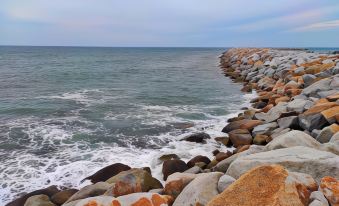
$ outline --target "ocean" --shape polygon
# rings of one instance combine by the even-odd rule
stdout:
[[[119,162],[135,167],[150,166],[155,177],[162,179],[161,168],[157,158],[164,154],[175,153],[186,161],[197,155],[205,155],[212,158],[212,151],[216,149],[227,150],[212,139],[203,144],[179,141],[183,137],[191,133],[205,131],[213,137],[224,136],[221,130],[226,124],[229,117],[234,117],[241,107],[248,106],[248,101],[254,94],[244,94],[240,92],[241,86],[224,77],[219,66],[219,57],[227,48],[102,48],[70,47],[11,47],[1,46],[0,51],[0,201],[4,203],[23,193],[54,185],[79,188],[90,182],[79,183],[87,176],[108,165]]]

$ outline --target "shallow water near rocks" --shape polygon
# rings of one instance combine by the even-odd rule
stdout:
[[[196,155],[205,155],[212,157],[212,150],[222,147],[212,140],[204,144],[177,141],[186,135],[195,132],[205,131],[213,137],[224,135],[220,132],[229,117],[233,116],[241,107],[246,106],[251,94],[245,95],[240,92],[241,86],[224,77],[218,66],[219,62],[218,56],[226,49],[218,48],[87,48],[65,47],[0,47],[0,202],[7,202],[19,194],[32,191],[51,185],[56,185],[80,188],[89,182],[80,185],[80,180],[105,166],[118,162],[124,163],[134,167],[151,166],[154,176],[161,179],[161,168],[156,159],[163,154],[176,153],[186,161]]]

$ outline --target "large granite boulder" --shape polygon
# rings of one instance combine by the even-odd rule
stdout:
[[[212,172],[210,173],[206,173],[200,174],[192,181],[186,186],[176,199],[173,204],[173,206],[184,206],[192,205],[196,206],[197,205],[201,206],[205,205],[215,196],[219,193],[218,190],[217,186],[219,179],[223,174],[223,173],[216,172]]]
[[[316,139],[321,143],[326,143],[330,141],[333,135],[337,133],[338,131],[339,133],[339,125],[338,125],[335,123],[327,127],[323,128],[317,136]]]
[[[55,194],[50,198],[52,202],[58,205],[62,205],[63,204],[72,196],[77,192],[79,191],[76,189],[67,189],[62,191],[61,191]]]
[[[250,170],[243,175],[220,194],[213,198],[206,206],[252,206],[256,205],[269,206],[303,206],[308,205],[310,193],[317,189],[317,185],[310,175],[289,172],[280,165],[268,165],[256,167]]]
[[[284,117],[277,120],[277,122],[279,126],[279,128],[285,129],[286,128],[296,129],[300,128],[299,123],[299,121],[298,116],[290,116],[288,117]]]
[[[297,130],[292,130],[275,138],[265,146],[267,150],[272,150],[297,146],[303,146],[312,148],[319,149],[321,148],[321,144],[311,136],[307,134],[304,132]]]
[[[105,193],[105,195],[113,196],[116,197],[129,194],[132,193],[143,192],[147,192],[152,189],[154,189],[163,188],[163,187],[159,180],[156,179],[152,177],[152,175],[148,172],[142,169],[132,169],[130,170],[121,172],[107,180],[106,182],[110,184],[110,186]]]
[[[190,168],[194,166],[195,166],[196,163],[202,162],[206,164],[207,165],[211,162],[209,158],[205,156],[199,155],[195,157],[191,159],[191,160],[187,162],[187,166]]]
[[[331,89],[330,85],[331,81],[331,79],[330,78],[326,78],[318,81],[305,88],[302,93],[303,94],[307,96],[317,96],[317,93],[320,91],[327,91]]]
[[[254,128],[252,132],[253,136],[255,136],[259,134],[269,135],[271,131],[272,131],[278,127],[278,124],[275,122],[270,122],[272,123],[268,123],[260,125],[259,125],[255,127]]]
[[[292,147],[253,154],[237,158],[236,160],[232,162],[228,169],[226,173],[227,174],[235,178],[238,178],[248,170],[257,166],[271,164],[278,164],[283,166],[290,171],[305,173],[309,174],[318,181],[324,176],[331,175],[335,177],[339,177],[339,156],[329,152],[321,151],[312,148],[301,146]]]
[[[218,182],[218,189],[219,193],[223,192],[224,190],[234,182],[237,180],[232,177],[228,175],[224,175],[222,176],[221,176]]]

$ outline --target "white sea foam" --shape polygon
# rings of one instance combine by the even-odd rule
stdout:
[[[186,122],[189,120],[177,116],[178,113],[203,113],[207,119],[199,120],[190,119],[189,122],[193,123],[193,127],[188,128],[184,134],[179,130],[168,132],[155,136],[149,136],[150,143],[156,145],[158,140],[169,142],[167,145],[159,145],[162,149],[141,149],[134,146],[132,140],[125,139],[128,146],[124,147],[120,146],[115,143],[108,144],[104,143],[98,144],[94,147],[90,147],[87,142],[81,141],[70,144],[64,141],[71,138],[75,132],[83,131],[85,133],[91,133],[92,131],[81,127],[72,129],[63,127],[66,123],[75,119],[82,121],[86,124],[92,124],[81,119],[76,116],[67,118],[53,119],[64,124],[48,124],[49,120],[42,122],[32,119],[25,119],[15,122],[11,122],[12,126],[29,125],[26,130],[31,139],[31,147],[43,146],[43,143],[38,143],[35,137],[41,137],[43,141],[51,143],[58,141],[57,151],[55,156],[42,156],[31,153],[25,153],[25,151],[17,151],[12,153],[11,158],[7,158],[1,166],[0,175],[1,183],[0,198],[4,203],[14,198],[15,194],[22,192],[28,192],[52,185],[56,185],[80,188],[90,183],[88,181],[80,184],[80,181],[87,176],[108,165],[119,162],[135,167],[142,167],[151,166],[153,175],[162,181],[161,165],[158,160],[161,155],[174,153],[186,161],[197,155],[205,155],[212,159],[212,151],[216,149],[227,150],[227,148],[215,142],[213,138],[225,134],[220,132],[227,123],[228,118],[236,116],[240,108],[245,106],[249,106],[248,100],[257,95],[254,93],[236,97],[245,99],[243,104],[239,105],[227,105],[227,107],[232,113],[226,115],[220,116],[204,113],[202,109],[211,109],[221,107],[212,105],[201,108],[189,105],[177,106],[138,105],[140,109],[131,113],[122,114],[118,117],[113,113],[108,113],[105,118],[134,118],[142,120],[142,124],[163,126],[175,122]],[[207,144],[200,144],[182,141],[178,141],[186,135],[203,131],[211,135],[212,139],[207,140]],[[86,96],[87,91],[77,93],[66,93],[60,96],[53,96],[48,98],[57,98],[77,101],[85,103],[92,101]],[[5,154],[0,151],[0,157],[9,154]]]

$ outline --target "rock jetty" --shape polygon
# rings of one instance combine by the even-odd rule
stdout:
[[[204,143],[206,139],[212,138],[221,145],[221,149],[213,152],[214,159],[199,155],[186,162],[182,161],[176,154],[167,154],[159,158],[158,164],[162,164],[163,180],[160,181],[153,177],[150,168],[134,168],[118,163],[106,167],[88,177],[83,177],[94,183],[78,190],[73,188],[60,188],[53,186],[29,193],[6,205],[9,206],[150,206],[264,206],[339,206],[339,54],[323,54],[294,49],[236,48],[224,52],[220,58],[221,68],[226,76],[243,85],[242,92],[256,92],[257,97],[251,100],[252,106],[230,119],[222,130],[226,135],[222,137],[211,137],[205,133],[194,134],[181,139],[199,144]]]

